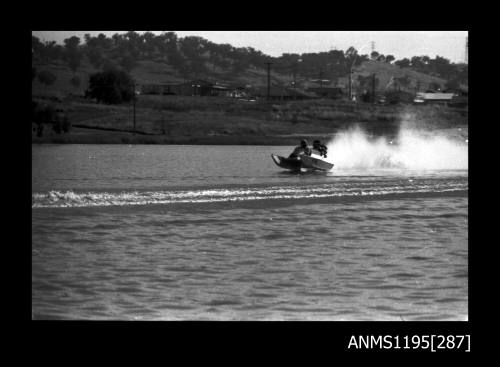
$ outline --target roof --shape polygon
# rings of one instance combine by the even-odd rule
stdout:
[[[309,91],[320,92],[342,92],[342,88],[340,87],[311,87],[306,89]]]
[[[270,86],[270,96],[291,97],[308,97],[312,98],[316,97],[314,94],[297,88],[289,88],[277,86]],[[256,93],[259,95],[267,95],[267,87],[256,88]]]
[[[417,97],[419,97],[426,100],[451,100],[454,94],[452,93],[417,93]]]
[[[206,87],[206,86],[210,87],[214,85],[214,84],[205,80],[200,79],[196,79],[194,80],[186,81],[186,82],[175,84],[178,85],[197,85]]]

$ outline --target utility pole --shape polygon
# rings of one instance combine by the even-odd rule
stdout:
[[[270,98],[270,67],[272,63],[273,62],[266,62],[267,66],[267,99],[269,102]]]
[[[373,101],[371,102],[376,103],[375,93],[376,75],[377,74],[373,73],[372,78],[372,95]]]
[[[299,58],[294,65],[293,82],[293,87],[296,88],[296,73],[297,75],[299,63],[301,63],[303,59]]]
[[[352,100],[352,71],[353,73],[352,66],[349,71],[349,100]]]
[[[135,83],[134,82],[133,100],[133,127],[134,135],[136,132],[136,107],[137,93],[136,88],[137,84]]]
[[[136,131],[136,94],[135,85],[134,83],[134,88],[133,105],[133,125],[134,135]]]
[[[323,68],[321,68],[320,71],[320,85],[321,91],[322,93],[323,85]]]
[[[296,81],[297,67],[297,63],[295,63],[293,73],[293,88],[296,88]]]

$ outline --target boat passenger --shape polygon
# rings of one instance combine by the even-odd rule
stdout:
[[[305,155],[311,155],[311,149],[309,148],[307,140],[303,139],[300,144],[300,145],[296,147],[292,153],[290,154],[289,158],[297,158],[301,155],[307,154]]]
[[[313,143],[313,149],[312,147],[313,152],[325,158],[327,157],[327,147],[318,140],[315,140]]]

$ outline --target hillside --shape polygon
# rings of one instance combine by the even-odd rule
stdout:
[[[401,78],[408,77],[409,84],[406,86],[401,86],[401,90],[405,90],[414,93],[418,85],[420,90],[432,89],[430,86],[434,83],[444,87],[447,81],[447,80],[437,77],[415,71],[409,68],[404,68],[388,63],[370,60],[370,61],[365,62],[355,69],[353,79],[357,81],[358,75],[367,76],[371,76],[374,72],[379,82],[376,89],[379,91],[383,91],[392,87],[390,84],[392,78]]]
[[[415,57],[410,60],[403,59],[394,61],[394,57],[375,62],[367,55],[359,55],[353,47],[345,51],[337,50],[326,52],[300,54],[284,54],[279,57],[272,57],[249,47],[236,48],[228,44],[216,44],[200,37],[193,36],[180,38],[172,31],[157,36],[149,32],[143,33],[129,32],[125,34],[116,34],[109,38],[102,34],[97,37],[86,36],[84,42],[77,37],[71,37],[64,40],[65,45],[43,42],[32,36],[32,64],[38,72],[45,70],[53,72],[57,79],[55,85],[50,88],[41,87],[36,80],[32,88],[35,94],[45,94],[51,91],[63,94],[82,94],[87,86],[88,76],[92,73],[111,67],[124,69],[133,76],[138,84],[180,83],[196,79],[203,79],[211,82],[228,83],[258,87],[265,86],[267,82],[266,63],[271,62],[271,81],[272,85],[291,86],[295,79],[298,88],[338,86],[347,90],[349,70],[354,64],[353,89],[366,89],[366,78],[375,73],[378,80],[377,90],[382,91],[386,89],[392,78],[401,78],[398,88],[414,92],[418,85],[420,89],[437,89],[429,87],[438,85],[442,87],[452,79],[462,83],[467,80],[467,69],[438,56],[434,59],[426,57]],[[81,79],[80,87],[74,88],[68,83],[74,74]]]
[[[133,32],[125,36],[88,38],[83,46],[74,38],[64,46],[52,44],[42,44],[33,38],[32,71],[33,128],[32,143],[152,143],[175,144],[294,144],[300,136],[327,139],[337,132],[358,124],[373,135],[395,135],[401,121],[409,115],[429,129],[466,126],[468,122],[467,109],[456,109],[446,106],[378,105],[347,100],[348,70],[354,63],[353,88],[355,93],[371,88],[371,74],[376,73],[378,94],[390,89],[389,81],[399,80],[400,89],[414,93],[417,83],[422,91],[435,84],[443,87],[447,80],[392,63],[370,60],[366,55],[354,56],[354,52],[333,51],[316,54],[293,55],[285,54],[277,58],[272,58],[252,49],[212,44],[196,37],[178,39],[172,34],[156,37],[142,37]],[[197,79],[243,86],[261,87],[267,84],[266,62],[273,62],[271,69],[271,85],[276,86],[291,86],[295,79],[298,88],[323,87],[339,87],[344,89],[340,99],[321,98],[308,100],[282,100],[250,99],[240,100],[226,96],[192,96],[190,91],[176,95],[140,95],[134,108],[131,101],[116,105],[106,105],[84,98],[90,75],[111,67],[128,71],[138,85],[181,83]],[[37,111],[62,109],[73,126],[70,132],[58,133],[54,121],[40,119]],[[43,85],[38,77],[42,71],[49,71],[57,78],[52,85]],[[75,88],[70,81],[77,76],[80,82]],[[134,112],[136,110],[137,127],[134,132]],[[42,136],[37,136],[40,126],[43,131]]]
[[[360,89],[358,75],[368,77],[375,73],[378,80],[376,91],[382,92],[391,87],[390,82],[392,78],[401,78],[408,77],[409,85],[400,89],[414,93],[419,83],[421,90],[429,89],[433,82],[443,86],[448,82],[441,78],[421,73],[413,70],[382,62],[374,61],[366,61],[354,69],[353,76],[353,89]],[[70,83],[73,73],[63,61],[58,60],[48,63],[38,62],[32,63],[39,71],[46,70],[52,72],[57,77],[54,85],[48,87],[41,84],[38,79],[33,80],[32,90],[33,96],[55,95],[61,98],[69,94],[83,95],[87,87],[88,78],[90,74],[101,71],[84,60],[75,75],[80,77],[82,83],[78,88],[74,88]],[[131,75],[139,85],[144,84],[183,83],[189,80],[170,65],[162,62],[144,60],[138,62],[136,67],[131,71]],[[209,81],[223,83],[231,82],[243,85],[265,86],[267,82],[267,74],[266,70],[252,67],[246,70],[236,77],[222,72],[199,75],[199,77]],[[281,85],[290,86],[293,80],[292,76],[271,71],[271,85]],[[343,77],[323,82],[323,87],[336,86],[341,87],[346,93],[348,86],[348,77]],[[320,86],[314,79],[301,77],[296,79],[298,85],[304,88]]]
[[[56,80],[54,84],[48,87],[44,85],[36,78],[32,84],[32,94],[35,96],[56,96],[62,99],[66,96],[71,94],[76,95],[83,95],[87,88],[89,76],[93,73],[101,71],[85,60],[74,74],[64,62],[60,60],[56,60],[51,62],[34,62],[33,65],[38,71],[49,71],[56,76]],[[171,66],[163,62],[150,61],[147,60],[138,62],[136,67],[130,73],[139,85],[146,84],[179,83],[185,82],[190,80],[181,74]],[[222,72],[199,75],[198,77],[213,82],[226,83],[230,82],[245,85],[251,85],[257,87],[266,85],[267,81],[267,73],[265,70],[256,68],[249,68],[236,77]],[[272,71],[271,78],[272,85],[291,85],[292,81],[292,76],[284,75]],[[82,82],[78,88],[73,87],[70,82],[73,75],[79,76]]]

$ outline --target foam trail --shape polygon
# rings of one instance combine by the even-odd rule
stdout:
[[[351,129],[337,135],[333,140],[328,143],[328,155],[335,164],[335,169],[383,169],[392,168],[414,170],[468,170],[468,150],[467,141],[461,141],[450,136],[413,128],[403,123],[397,138],[392,141],[386,138],[371,139],[359,128]]]
[[[349,182],[339,182],[309,186],[273,186],[256,188],[212,189],[206,190],[200,189],[177,191],[154,191],[94,192],[52,191],[45,193],[32,193],[32,208],[83,207],[122,206],[158,204],[195,203],[264,200],[342,197],[346,198],[361,196],[392,196],[402,194],[429,193],[436,193],[467,190],[467,182],[456,181],[452,179],[438,180],[432,183],[424,179],[418,182],[403,181],[395,183],[382,181],[360,182],[356,184]]]

